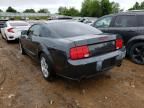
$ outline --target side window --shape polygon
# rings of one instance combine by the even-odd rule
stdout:
[[[136,27],[137,26],[137,22],[136,17],[135,15],[123,15],[121,16],[117,16],[114,23],[114,27]]]
[[[28,35],[39,36],[40,34],[40,25],[34,25],[29,29],[28,34]]]
[[[138,23],[139,28],[140,27],[144,27],[144,15],[138,15],[137,17]]]
[[[95,27],[98,28],[106,28],[110,26],[112,20],[112,16],[108,16],[110,17],[105,17],[100,20],[99,20],[95,23]]]
[[[51,31],[46,27],[42,26],[42,28],[40,32],[40,36],[43,37],[53,37]]]

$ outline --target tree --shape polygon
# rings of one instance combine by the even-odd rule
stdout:
[[[27,9],[23,12],[26,13],[35,13],[35,10],[33,9]]]
[[[8,6],[8,10],[7,8],[6,12],[10,12],[15,13],[17,12],[15,9],[10,6],[9,8]]]
[[[88,16],[93,17],[100,17],[102,13],[101,9],[101,5],[99,1],[98,0],[94,0],[89,3],[89,7],[88,12],[89,12]]]
[[[120,11],[120,7],[119,3],[112,2],[111,4],[112,6],[112,13],[118,13]]]
[[[0,12],[2,12],[4,11],[0,9]]]
[[[42,8],[44,9],[41,9],[37,12],[40,13],[50,13],[48,9]]]
[[[144,9],[144,1],[140,3],[136,2],[133,6],[133,7],[128,10],[140,10]]]
[[[60,15],[73,16],[79,16],[80,14],[78,10],[73,7],[69,8],[64,7],[60,7],[58,10],[58,12]]]
[[[110,0],[101,0],[101,5],[102,15],[106,15],[112,13],[112,4],[108,1]]]
[[[137,2],[133,5],[133,7],[128,10],[137,10],[141,9],[141,5]]]
[[[81,15],[84,16],[88,16],[89,13],[88,8],[89,10],[90,0],[84,0],[84,2],[82,4]]]
[[[82,4],[81,14],[82,16],[93,17],[97,17],[101,16],[101,10],[100,1],[98,0],[84,0],[84,2]]]
[[[76,9],[72,7],[68,9],[67,10],[67,15],[70,16],[79,16],[79,11]]]
[[[65,7],[61,7],[58,9],[58,13],[61,15],[67,15],[68,13],[68,9]]]
[[[140,7],[142,8],[140,9],[144,9],[144,1],[142,2]]]
[[[59,14],[64,15],[73,16],[77,16],[79,15],[87,17],[100,17],[104,15],[110,14],[111,13],[115,13],[120,11],[120,7],[118,3],[112,2],[111,2],[108,0],[84,0],[82,4],[81,12],[80,12],[74,8],[69,8],[69,9],[65,7],[61,7],[58,9],[59,13]]]
[[[120,4],[113,2],[108,1],[110,0],[84,0],[84,2],[82,4],[81,15],[84,16],[94,17],[98,17],[112,13],[115,13],[119,11],[120,10],[119,5]]]

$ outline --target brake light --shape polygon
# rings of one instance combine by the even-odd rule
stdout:
[[[9,32],[14,33],[13,29],[15,28],[10,28],[6,30]]]
[[[121,49],[123,46],[123,40],[121,39],[117,39],[116,42],[116,49]]]
[[[90,53],[89,55],[89,51],[88,46],[82,46],[78,47],[75,47],[70,49],[70,58],[73,60],[81,59],[84,58],[89,57]]]

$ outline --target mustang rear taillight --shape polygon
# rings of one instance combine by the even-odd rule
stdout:
[[[6,30],[9,32],[14,33],[13,29],[15,28],[10,28]]]
[[[123,46],[123,40],[121,39],[117,39],[116,42],[116,49],[121,49]]]
[[[75,60],[85,58],[90,56],[88,55],[90,55],[88,46],[82,46],[78,47],[75,47],[70,49],[70,59]]]

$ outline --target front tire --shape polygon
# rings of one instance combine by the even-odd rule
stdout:
[[[129,54],[131,59],[134,63],[144,65],[144,43],[142,42],[138,43],[137,43],[133,45],[132,46],[130,49],[130,54]]]
[[[20,52],[23,56],[24,55],[26,54],[24,48],[22,46],[21,42],[19,42],[19,46]]]
[[[52,73],[52,68],[50,63],[49,60],[48,60],[46,55],[45,54],[41,54],[40,59],[41,71],[43,76],[46,80],[51,81],[53,80]]]

